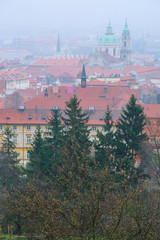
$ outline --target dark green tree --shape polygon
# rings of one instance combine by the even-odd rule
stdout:
[[[97,131],[97,140],[95,143],[95,156],[96,162],[98,162],[100,167],[104,168],[104,166],[107,166],[110,170],[113,168],[115,160],[114,160],[115,142],[114,126],[113,123],[111,112],[109,108],[109,106],[107,106],[107,110],[105,114],[104,120],[105,124],[103,128],[103,132]]]
[[[121,170],[125,170],[129,175],[133,174],[130,172],[137,172],[134,166],[135,164],[136,159],[140,157],[142,148],[142,142],[146,141],[147,139],[147,135],[144,131],[145,123],[146,125],[145,118],[146,120],[145,115],[143,109],[140,104],[136,104],[136,99],[134,95],[132,95],[125,109],[124,108],[120,117],[117,125],[116,138],[116,146],[117,144],[116,155],[117,159],[119,159],[117,162],[117,168],[121,168]]]
[[[6,126],[3,132],[2,145],[2,151],[10,156],[13,156],[14,154],[14,150],[16,146],[15,145],[13,141],[13,138],[14,134],[12,130],[9,126]]]
[[[6,189],[10,190],[17,186],[17,185],[20,181],[20,169],[18,165],[19,161],[17,159],[17,155],[15,151],[14,152],[15,146],[13,139],[14,134],[12,130],[9,126],[6,126],[3,132],[2,145],[2,147],[0,153],[0,185],[1,187],[5,187]]]
[[[61,113],[60,109],[53,109],[51,113],[52,114],[48,124],[49,128],[48,135],[45,140],[46,140],[47,150],[47,159],[52,162],[51,163],[52,173],[57,175],[57,168],[61,163],[63,145],[64,145],[64,139],[63,128],[61,121]]]
[[[47,156],[46,147],[45,141],[43,137],[43,133],[40,127],[41,126],[38,126],[34,134],[32,143],[31,144],[31,149],[29,150],[30,158],[29,156],[29,161],[27,164],[26,168],[26,172],[29,177],[32,177],[41,179],[48,175],[50,170],[51,166],[50,162],[48,162],[46,156]]]
[[[79,160],[80,161],[84,161],[81,159],[85,159],[89,156],[90,152],[91,143],[89,139],[90,130],[87,130],[86,124],[88,123],[89,117],[87,112],[83,111],[82,112],[82,107],[80,105],[80,99],[79,101],[75,95],[70,100],[66,102],[65,115],[62,119],[64,123],[68,128],[68,129],[65,134],[65,140],[68,148],[72,157],[74,156],[74,158],[78,165]],[[85,163],[86,162],[82,163],[85,164]]]

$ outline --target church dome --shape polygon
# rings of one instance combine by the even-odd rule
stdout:
[[[120,39],[118,37],[113,34],[111,35],[106,34],[104,35],[100,38],[99,42],[104,43],[120,43]]]
[[[110,23],[109,22],[107,29],[106,34],[101,37],[99,41],[101,43],[120,43],[120,39],[115,35],[114,35],[112,31],[112,27]]]

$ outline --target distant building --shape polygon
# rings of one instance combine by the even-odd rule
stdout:
[[[113,32],[111,24],[109,22],[109,25],[108,25],[106,33],[100,38],[99,43],[99,47],[101,52],[105,52],[112,56],[119,58],[120,58],[120,54],[121,44],[120,40]]]
[[[58,33],[57,43],[56,50],[56,55],[61,55],[61,51],[60,42],[60,37]]]
[[[100,52],[104,52],[114,57],[123,59],[124,62],[128,64],[131,60],[131,46],[130,41],[131,43],[130,35],[130,31],[129,31],[127,22],[126,20],[124,28],[122,32],[122,36],[121,39],[114,34],[112,28],[111,24],[108,25],[106,33],[100,38],[99,43],[99,48]]]
[[[126,21],[122,34],[121,41],[121,45],[120,58],[123,59],[125,63],[130,63],[131,61],[131,46],[130,31],[129,32],[127,21]]]

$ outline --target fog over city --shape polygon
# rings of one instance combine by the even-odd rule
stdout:
[[[113,1],[105,0],[83,0],[79,1],[71,0],[32,0],[1,0],[0,3],[1,12],[0,33],[11,35],[30,33],[34,33],[37,31],[58,31],[62,33],[67,33],[92,32],[100,34],[106,27],[110,20],[115,31],[121,31],[124,24],[125,18],[127,18],[129,26],[133,33],[137,32],[146,33],[150,32],[151,33],[159,32],[160,14],[159,16],[160,0],[111,0]]]

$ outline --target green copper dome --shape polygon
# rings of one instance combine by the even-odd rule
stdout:
[[[109,25],[108,23],[106,34],[101,37],[99,41],[101,43],[120,43],[120,39],[116,36],[114,35],[112,31],[112,27],[109,21]]]
[[[120,43],[120,39],[116,36],[114,34],[108,35],[110,34],[106,34],[100,38],[99,42],[104,43]]]

